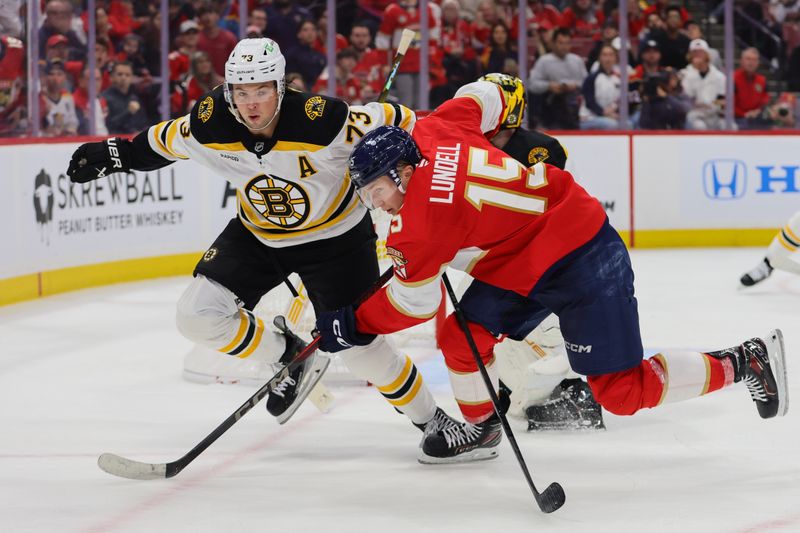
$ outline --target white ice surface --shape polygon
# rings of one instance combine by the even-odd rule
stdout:
[[[109,451],[140,461],[167,462],[182,456],[255,391],[247,387],[191,384],[181,380],[182,356],[191,347],[174,328],[174,305],[188,278],[173,278],[83,291],[0,308],[0,532],[238,532],[243,531],[350,532],[357,531],[406,532],[691,532],[800,531],[800,430],[797,403],[785,418],[762,421],[741,383],[701,399],[662,407],[625,418],[606,414],[607,432],[586,434],[528,434],[522,421],[512,420],[516,436],[540,490],[554,480],[564,485],[568,503],[550,516],[539,513],[511,450],[504,440],[499,459],[478,464],[430,467],[416,463],[419,433],[370,387],[336,389],[335,409],[325,416],[306,404],[286,426],[279,426],[259,405],[183,472],[170,480],[136,481],[111,477],[96,466],[97,455]],[[800,402],[796,371],[800,373],[800,278],[777,272],[768,281],[747,291],[736,291],[738,276],[758,262],[764,249],[635,251],[633,255],[644,345],[650,351],[665,347],[708,349],[724,348],[779,326],[786,338],[790,393]],[[439,403],[453,414],[456,410],[439,354],[413,354]]]

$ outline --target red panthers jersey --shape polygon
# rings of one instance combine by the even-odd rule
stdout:
[[[602,205],[577,184],[570,173],[542,163],[527,168],[491,144],[483,134],[497,128],[504,106],[502,94],[497,84],[477,81],[460,89],[455,98],[442,105],[432,114],[416,123],[412,135],[424,158],[412,175],[402,207],[393,219],[387,243],[387,253],[395,263],[392,282],[359,307],[356,314],[359,332],[387,333],[412,326],[434,316],[441,297],[439,277],[447,266],[462,270],[483,282],[527,296],[547,269],[560,259],[591,239],[600,229],[606,218]]]

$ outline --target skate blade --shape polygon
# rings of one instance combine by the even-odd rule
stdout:
[[[422,464],[454,464],[490,460],[498,457],[498,451],[494,448],[489,449],[483,448],[484,449],[479,449],[463,454],[458,455],[454,457],[443,458],[433,457],[428,455],[421,451],[417,461]]]
[[[779,402],[778,409],[776,416],[784,416],[788,411],[789,404],[787,375],[783,336],[780,328],[770,332],[765,339],[770,365],[776,380],[778,391]]]
[[[311,366],[304,376],[304,381],[298,391],[294,402],[282,413],[276,417],[279,424],[283,424],[289,420],[298,409],[324,374],[330,363],[330,358],[324,356],[316,355]]]
[[[602,431],[607,430],[603,421],[596,423],[583,424],[579,422],[575,422],[563,424],[544,424],[528,420],[527,432],[557,431],[583,432]]]

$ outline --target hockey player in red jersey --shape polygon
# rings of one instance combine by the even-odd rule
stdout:
[[[785,415],[788,405],[782,336],[778,330],[728,349],[711,352],[668,350],[644,360],[629,254],[618,233],[610,226],[600,203],[577,184],[569,172],[539,162],[528,169],[488,142],[515,104],[514,97],[495,84],[481,81],[461,87],[455,97],[417,123],[411,134],[394,127],[379,127],[364,136],[349,158],[349,173],[366,207],[383,209],[394,216],[386,249],[394,263],[394,279],[355,311],[350,307],[317,315],[322,350],[335,351],[369,342],[374,334],[385,334],[415,325],[434,316],[440,300],[439,278],[447,266],[465,271],[475,278],[460,302],[481,356],[496,389],[498,380],[492,347],[505,336],[522,340],[550,311],[559,316],[571,368],[586,376],[597,401],[609,412],[629,416],[641,409],[705,394],[744,380],[762,418]],[[466,422],[426,434],[421,462],[440,463],[494,457],[501,437],[500,423],[464,335],[452,314],[446,321],[439,338],[455,396]]]

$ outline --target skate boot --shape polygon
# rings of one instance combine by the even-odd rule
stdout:
[[[783,339],[781,331],[776,329],[772,331],[764,338],[751,338],[735,348],[709,353],[713,358],[729,357],[733,364],[734,374],[734,382],[744,381],[757,408],[759,415],[764,419],[785,415],[788,410],[788,396],[786,366]]]
[[[740,282],[743,287],[750,287],[764,280],[771,275],[773,268],[767,258],[764,258],[758,265],[751,270],[747,272],[740,278]]]
[[[541,404],[528,406],[525,410],[528,421],[528,431],[555,430],[566,430],[605,429],[602,414],[602,408],[595,400],[588,384],[579,379],[564,379],[554,390],[548,399]]]
[[[314,353],[293,370],[286,375],[276,388],[271,391],[266,403],[266,409],[271,415],[275,416],[280,424],[285,423],[297,410],[327,369],[330,359]],[[284,317],[276,316],[273,322],[277,329],[284,335],[286,342],[286,348],[279,361],[279,366],[284,367],[307,346],[306,342],[292,332],[286,325]]]
[[[444,410],[439,407],[437,407],[432,419],[426,423],[414,423],[414,425],[426,435],[433,433],[439,430],[460,424],[459,422],[449,416]],[[401,414],[403,413],[398,410]]]
[[[501,422],[497,414],[493,414],[490,418],[478,424],[472,424],[467,422],[457,423],[445,428],[434,431],[426,431],[422,444],[422,449],[418,459],[421,464],[440,464],[466,462],[492,459],[498,456],[497,448],[502,438]]]

